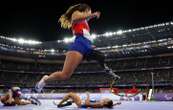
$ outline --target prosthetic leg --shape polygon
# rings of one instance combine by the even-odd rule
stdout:
[[[110,75],[113,76],[114,79],[120,79],[120,76],[119,76],[113,72],[113,70],[109,68],[105,62],[105,57],[104,53],[101,52],[96,50],[93,50],[87,57],[86,55],[86,59],[89,61],[90,60],[94,60],[98,61],[98,62],[103,69],[104,67],[104,71]]]

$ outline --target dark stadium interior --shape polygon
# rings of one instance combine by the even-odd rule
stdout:
[[[47,2],[41,2],[36,3],[35,1],[31,0],[26,3],[25,1],[17,1],[8,3],[7,1],[2,3],[2,5],[0,8],[0,35],[3,35],[13,37],[18,37],[18,38],[22,37],[26,39],[33,39],[43,41],[53,41],[57,40],[62,39],[66,36],[70,36],[72,31],[68,31],[61,28],[58,22],[58,19],[63,12],[70,6],[79,3],[86,3],[90,5],[94,11],[101,11],[101,18],[97,21],[94,20],[90,22],[92,32],[99,34],[103,33],[107,31],[112,31],[121,29],[126,30],[124,29],[129,29],[146,26],[166,22],[171,21],[173,15],[172,10],[173,10],[172,6],[172,2],[167,0],[168,1],[144,0],[117,0],[119,1],[111,0],[62,0]]]
[[[113,104],[111,109],[122,110],[172,110],[173,106],[173,12],[172,1],[146,0],[118,0],[69,0],[43,1],[33,1],[2,1],[0,8],[0,110],[67,110],[81,110],[83,106],[87,109],[93,110],[98,107],[101,110],[111,110],[106,108],[109,100]],[[59,104],[63,99],[68,101]],[[63,27],[69,27],[69,30]],[[78,3],[85,3],[86,5]],[[68,105],[65,103],[71,103]],[[59,106],[65,106],[62,108]]]
[[[102,51],[106,54],[106,62],[117,74],[121,76],[120,80],[116,81],[115,87],[120,87],[120,88],[136,86],[142,89],[151,88],[151,73],[154,73],[154,79],[155,87],[159,89],[163,88],[171,88],[173,83],[173,75],[172,71],[173,59],[172,49],[173,41],[172,37],[173,33],[173,27],[172,22],[166,22],[168,23],[155,25],[133,29],[131,31],[127,30],[123,33],[119,35],[116,34],[111,36],[101,36],[97,38],[94,43],[98,48],[95,49]],[[24,87],[33,88],[35,83],[45,74],[49,74],[54,71],[61,70],[63,66],[63,62],[65,57],[64,54],[66,51],[67,43],[57,43],[57,41],[46,42],[36,45],[32,45],[22,44],[16,43],[2,36],[0,39],[0,69],[1,73],[0,75],[1,79],[3,79],[0,83],[2,88],[14,85],[19,85],[17,86]],[[91,87],[96,88],[105,87],[109,87],[111,79],[111,76],[107,75],[99,65],[96,61],[87,61],[85,60],[76,70],[74,75],[72,75],[72,78],[66,81],[62,81],[50,82],[47,86],[47,88],[59,88],[60,91],[62,87],[63,88],[72,88],[77,87],[82,89]],[[53,53],[50,51],[44,51],[47,50],[51,50],[53,46],[55,50]]]

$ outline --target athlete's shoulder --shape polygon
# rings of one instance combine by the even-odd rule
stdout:
[[[74,11],[71,17],[72,22],[73,21],[78,20],[82,18],[83,18],[83,13],[79,11],[75,11],[75,13]]]

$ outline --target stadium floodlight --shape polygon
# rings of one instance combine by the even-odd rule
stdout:
[[[123,34],[123,31],[122,30],[118,30],[117,33],[117,35],[119,35]]]
[[[61,43],[63,41],[61,40],[57,40],[58,43]]]
[[[129,45],[125,44],[123,45],[121,46],[123,47],[127,47]]]
[[[173,46],[169,46],[166,48],[171,49],[173,48]]]
[[[169,25],[168,21],[167,23],[164,24]]]
[[[55,49],[51,49],[50,52],[53,53],[55,52]]]
[[[64,38],[64,40],[62,40],[66,43],[68,43],[72,40],[69,38]]]
[[[66,43],[70,42],[69,41],[69,38],[65,38],[62,40]]]
[[[5,39],[7,37],[1,36],[0,37],[0,38]]]
[[[38,42],[33,40],[29,40],[25,43],[32,44],[30,45],[34,44],[38,44]]]
[[[111,49],[111,46],[108,46],[105,48],[110,49]]]
[[[68,43],[72,42],[73,40],[74,42],[75,36],[74,36],[70,38],[65,38],[64,37],[63,42]]]
[[[10,40],[14,42],[17,42],[18,40],[14,38],[8,38],[6,39]]]
[[[158,27],[162,26],[166,26],[165,25],[163,22],[162,24],[158,24]]]
[[[132,32],[132,30],[130,29],[126,32]]]
[[[113,35],[113,33],[111,32],[105,32],[107,33],[103,34],[104,36],[108,37]]]
[[[18,39],[17,38],[17,42],[20,44],[27,44],[31,45],[40,44],[42,42],[31,40],[26,40],[22,38]],[[14,39],[14,41],[15,41],[15,40]]]
[[[101,37],[103,36],[101,33],[100,35],[95,35],[98,37],[96,38]]]
[[[16,41],[21,44],[25,43],[25,40],[22,38],[20,38]]]
[[[40,41],[28,40],[21,38],[17,39],[15,38],[11,38],[5,37],[5,39],[15,42],[19,43],[20,44],[27,44],[32,45],[37,44],[41,44],[41,42]]]
[[[28,44],[34,44],[35,42],[36,41],[28,40]]]
[[[173,25],[173,22],[170,22],[171,25]]]
[[[97,35],[95,34],[91,34],[91,37],[93,40],[96,39]]]
[[[118,48],[120,46],[116,45],[114,46],[111,47],[113,48]]]

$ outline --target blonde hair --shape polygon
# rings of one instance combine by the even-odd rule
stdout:
[[[67,18],[64,14],[59,18],[59,22],[61,23],[61,27],[65,29],[67,29],[71,28],[72,25],[70,20],[68,19]]]
[[[65,29],[67,29],[71,28],[72,24],[71,23],[71,18],[72,14],[76,11],[78,11],[82,12],[86,10],[86,9],[90,9],[90,7],[86,4],[75,4],[77,5],[70,6],[68,10],[66,11],[67,12],[62,15],[61,16],[59,19],[60,24],[61,22],[61,27]]]

